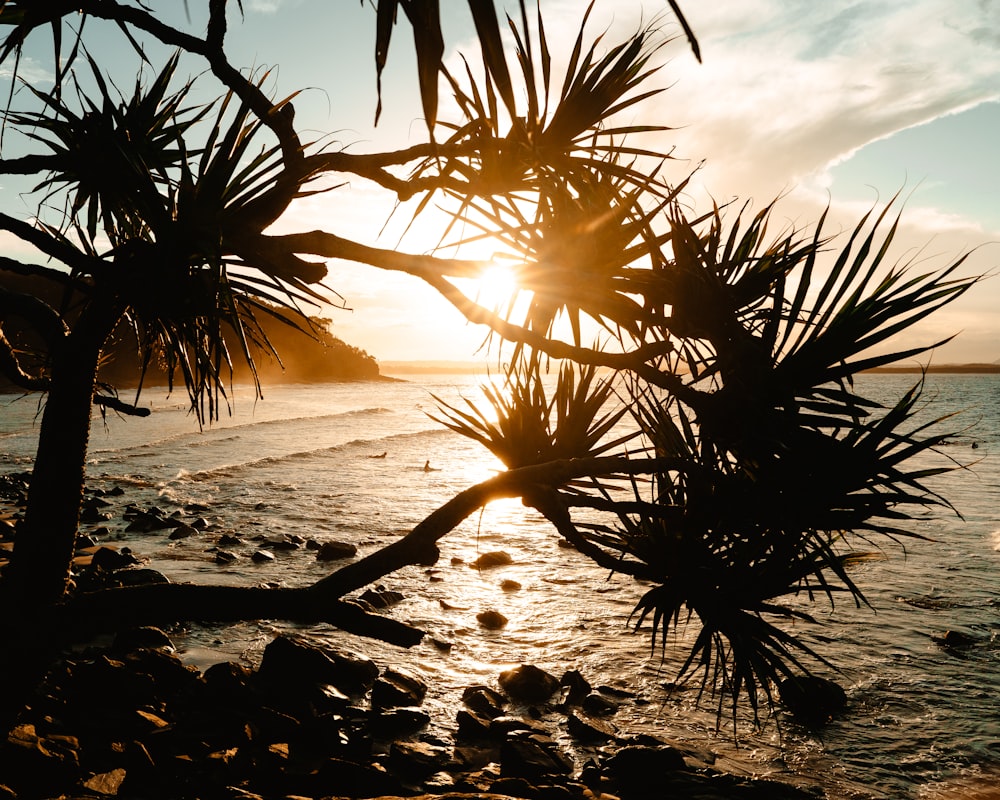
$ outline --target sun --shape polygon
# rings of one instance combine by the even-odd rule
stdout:
[[[515,271],[511,265],[490,261],[485,264],[475,283],[473,298],[478,304],[492,310],[507,309],[511,304],[516,302],[521,291]]]

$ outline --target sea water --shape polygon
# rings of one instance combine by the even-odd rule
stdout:
[[[202,668],[219,659],[241,659],[253,665],[275,633],[284,631],[365,653],[378,662],[411,670],[431,684],[427,707],[442,730],[453,720],[462,688],[474,683],[494,684],[500,670],[530,662],[555,673],[577,668],[593,685],[604,684],[635,692],[612,720],[621,731],[652,733],[718,752],[718,768],[824,787],[831,798],[986,798],[1000,775],[1000,375],[932,375],[927,378],[925,415],[961,414],[948,422],[955,434],[933,459],[963,467],[931,483],[959,512],[929,514],[910,526],[925,539],[881,542],[887,559],[858,566],[852,574],[871,606],[815,604],[816,626],[799,625],[797,631],[841,672],[818,668],[848,689],[847,712],[819,731],[805,731],[778,714],[756,731],[742,717],[735,728],[724,716],[720,730],[713,699],[672,685],[692,632],[681,631],[663,651],[650,647],[648,628],[634,631],[627,618],[646,586],[598,568],[576,551],[562,547],[550,525],[514,499],[495,503],[440,540],[441,558],[434,568],[410,566],[380,581],[406,598],[386,613],[428,631],[424,642],[408,651],[342,633],[333,628],[262,621],[219,628],[193,625],[172,632],[184,660]],[[182,393],[144,392],[140,401],[154,413],[145,418],[94,415],[87,470],[89,487],[126,489],[121,501],[172,512],[194,502],[204,505],[209,532],[173,541],[166,532],[126,535],[118,507],[106,541],[131,548],[173,581],[304,586],[336,569],[307,550],[277,551],[275,560],[259,564],[250,558],[256,539],[295,535],[306,539],[351,541],[363,556],[397,539],[458,492],[496,474],[501,466],[488,451],[435,423],[435,394],[452,404],[479,399],[479,378],[472,376],[419,376],[403,382],[268,386],[261,401],[245,386],[232,393],[231,413],[200,429]],[[37,398],[0,395],[0,472],[30,470],[37,434]],[[912,375],[862,375],[857,382],[862,394],[893,403],[917,378]],[[249,544],[230,565],[217,564],[212,548],[221,533],[234,533]],[[469,565],[480,555],[496,549],[509,553],[512,564],[480,572]],[[502,630],[485,630],[475,616],[491,608],[510,620]],[[940,643],[948,630],[966,635],[971,646],[949,649]]]

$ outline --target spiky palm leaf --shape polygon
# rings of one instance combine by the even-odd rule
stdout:
[[[153,224],[162,227],[168,214],[162,194],[171,181],[170,174],[187,158],[183,145],[184,134],[207,113],[207,108],[182,107],[192,85],[189,81],[177,92],[167,93],[178,64],[179,54],[172,56],[147,87],[138,78],[130,99],[116,99],[93,57],[86,56],[98,95],[93,99],[78,88],[80,112],[71,108],[61,90],[44,91],[27,86],[42,106],[38,112],[9,113],[9,121],[28,130],[27,136],[45,145],[51,152],[52,169],[33,191],[48,191],[42,202],[60,191],[68,193],[67,224],[84,214],[81,226],[93,240],[98,234],[98,222],[114,247],[123,243],[118,230]]]
[[[484,445],[509,469],[562,459],[594,456],[611,451],[630,439],[631,435],[607,439],[627,410],[614,402],[615,394],[613,379],[599,379],[596,368],[564,364],[560,367],[552,397],[548,398],[538,357],[519,361],[509,370],[502,388],[486,383],[481,388],[486,404],[486,409],[466,397],[466,410],[459,409],[434,395],[441,416],[430,415],[449,428]]]
[[[685,467],[654,473],[649,490],[633,482],[636,499],[620,515],[619,526],[582,525],[590,542],[653,567],[663,578],[639,600],[634,613],[638,624],[651,620],[654,640],[693,615],[701,626],[681,673],[700,674],[705,686],[723,690],[733,704],[745,696],[756,716],[761,698],[771,703],[771,683],[808,667],[802,656],[818,657],[802,640],[778,626],[777,619],[806,616],[782,597],[846,594],[859,604],[865,599],[847,567],[870,554],[846,548],[846,531],[873,544],[916,536],[906,523],[927,506],[952,507],[924,482],[955,465],[914,466],[953,432],[941,430],[943,419],[918,424],[919,382],[888,410],[857,392],[849,378],[860,369],[913,356],[928,347],[870,357],[864,353],[967,290],[977,278],[953,278],[961,259],[938,273],[911,278],[905,268],[888,269],[883,263],[896,226],[879,238],[884,211],[869,231],[863,217],[825,273],[816,266],[826,242],[820,225],[809,239],[792,231],[767,241],[768,208],[743,225],[740,214],[728,230],[718,209],[704,233],[675,213],[672,219],[674,257],[656,277],[673,308],[663,322],[690,366],[690,393],[663,396],[636,378],[630,387],[630,409],[655,456]],[[787,287],[798,284],[789,300]]]
[[[147,86],[138,79],[132,97],[117,102],[94,61],[88,57],[96,88],[94,98],[78,89],[79,112],[71,108],[64,95],[33,90],[42,105],[41,111],[17,115],[19,125],[31,124],[38,132],[32,135],[52,152],[52,171],[37,188],[46,204],[56,192],[66,194],[69,213],[63,228],[46,227],[52,237],[93,257],[91,263],[103,266],[90,277],[93,293],[111,293],[119,298],[126,321],[138,341],[143,372],[154,359],[161,359],[171,382],[178,371],[200,419],[217,416],[236,354],[229,353],[225,332],[233,331],[240,356],[256,378],[255,352],[278,357],[255,317],[262,312],[306,330],[310,324],[300,306],[323,299],[315,287],[325,275],[325,267],[273,245],[261,232],[275,206],[307,193],[304,189],[288,192],[280,147],[258,143],[267,128],[229,94],[217,106],[202,148],[194,149],[186,142],[213,107],[185,107],[192,81],[170,92],[178,58],[174,55]],[[113,248],[101,258],[96,238],[106,234]],[[65,234],[74,230],[76,242]]]

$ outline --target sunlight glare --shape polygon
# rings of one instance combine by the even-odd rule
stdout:
[[[481,305],[492,310],[505,309],[516,300],[521,290],[518,283],[515,271],[511,265],[491,261],[485,263],[482,271],[477,281],[474,299]]]

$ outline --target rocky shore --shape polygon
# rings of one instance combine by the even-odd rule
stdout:
[[[397,797],[566,799],[573,798],[644,798],[805,800],[825,796],[820,788],[807,789],[719,770],[714,753],[654,737],[622,734],[613,723],[615,712],[626,699],[610,687],[594,687],[576,670],[557,677],[529,664],[496,675],[496,684],[468,686],[448,725],[433,725],[422,704],[428,688],[418,677],[353,652],[323,648],[301,639],[279,635],[265,649],[257,667],[227,660],[201,671],[179,659],[167,633],[154,627],[122,631],[111,643],[83,645],[65,653],[32,697],[26,697],[16,725],[0,734],[0,799],[81,798],[393,798]],[[76,577],[78,588],[163,579],[129,554],[84,539]],[[7,478],[0,500],[18,506],[17,478]],[[0,524],[0,536],[9,547],[13,519]]]
[[[121,633],[111,646],[66,657],[27,703],[19,721],[0,744],[0,798],[242,798],[509,797],[554,800],[577,798],[760,798],[794,800],[823,796],[779,783],[736,777],[712,769],[713,755],[649,737],[618,737],[601,718],[615,703],[573,672],[558,679],[528,664],[498,676],[500,689],[470,685],[456,714],[454,738],[446,740],[422,733],[430,719],[419,707],[426,688],[417,678],[354,653],[324,650],[290,637],[279,636],[266,648],[259,669],[224,661],[201,672],[180,662],[164,632],[149,627]],[[588,757],[580,764],[536,718],[544,707],[561,709],[568,731]]]

